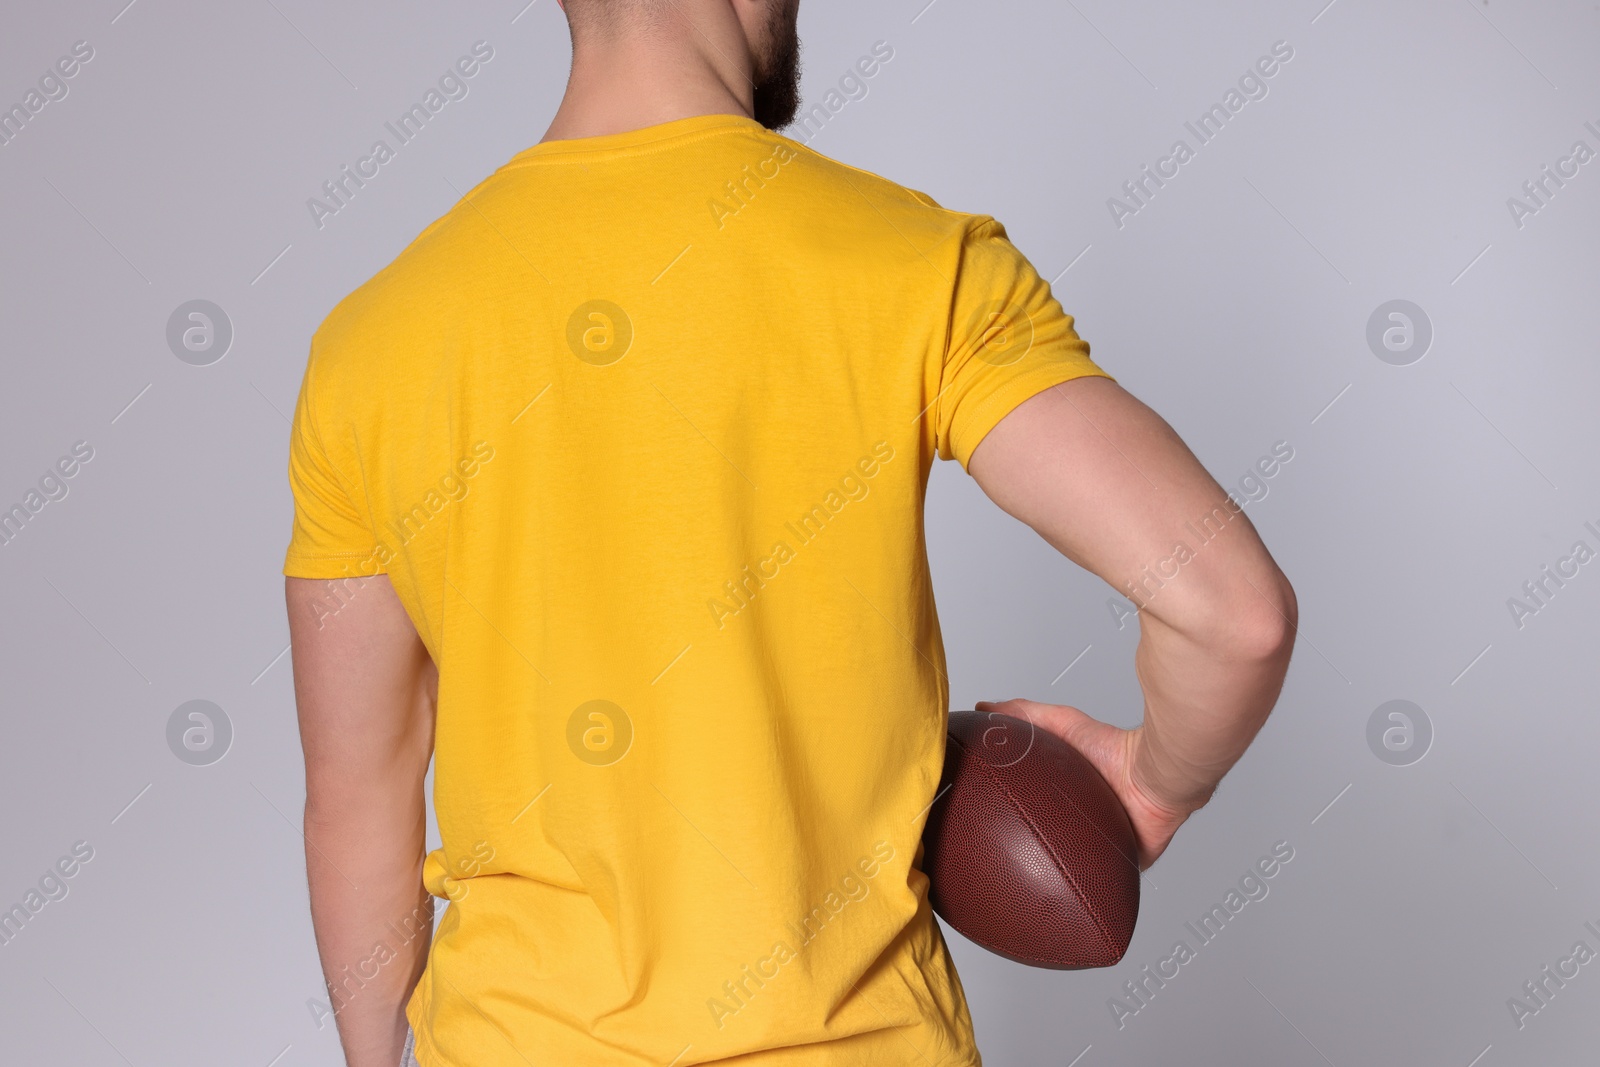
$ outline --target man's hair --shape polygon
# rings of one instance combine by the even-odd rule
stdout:
[[[565,7],[573,37],[592,35],[606,37],[657,26],[671,14],[674,0],[566,0]]]

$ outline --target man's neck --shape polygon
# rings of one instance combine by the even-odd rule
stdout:
[[[752,115],[754,93],[748,47],[736,23],[721,25],[714,23],[682,27],[682,32],[583,43],[575,49],[572,71],[563,100],[542,140],[565,140],[626,132],[688,117],[712,114]]]

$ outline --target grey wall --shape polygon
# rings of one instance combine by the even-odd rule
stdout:
[[[1301,594],[1302,634],[1282,704],[1253,750],[1150,874],[1138,935],[1121,967],[1087,973],[1036,973],[952,938],[989,1065],[1565,1063],[1593,1060],[1600,1035],[1600,962],[1563,964],[1579,941],[1600,953],[1595,687],[1600,561],[1583,564],[1539,605],[1522,591],[1581,542],[1600,552],[1594,297],[1600,269],[1600,160],[1583,165],[1534,212],[1507,203],[1581,141],[1600,152],[1600,11],[1577,0],[1152,3],[806,0],[807,98],[815,102],[878,39],[895,58],[810,141],[814,147],[926,191],[950,207],[996,214],[1056,287],[1105,366],[1170,419],[1222,482],[1235,485],[1280,441],[1294,459],[1241,495]],[[0,1011],[8,1063],[336,1065],[337,1038],[306,1006],[322,993],[304,899],[299,818],[303,793],[278,569],[289,526],[285,431],[311,332],[329,308],[491,169],[539,137],[564,85],[568,42],[553,1],[489,3],[107,0],[8,7],[0,43],[0,104],[16,102],[79,40],[94,54],[1,152],[4,391],[0,404],[0,505],[19,501],[80,440],[94,453],[0,554],[5,843],[0,853],[0,906],[18,902],[80,841],[93,855],[0,952]],[[939,465],[930,495],[930,537],[957,705],[1018,694],[1073,703],[1128,725],[1140,716],[1131,663],[1137,625],[1120,623],[1111,593],[997,511],[952,464]],[[480,38],[496,55],[422,135],[319,229],[305,203]],[[224,358],[196,367],[168,346],[168,318],[196,298],[221,307],[234,332]],[[1280,40],[1294,55],[1207,145],[1185,129]],[[1280,841],[1294,856],[1208,945],[1187,929]],[[233,733],[184,762],[168,722],[188,700],[213,701]],[[1107,200],[1184,138],[1196,154],[1136,211],[1112,212]],[[1410,350],[1369,344],[1369,321],[1394,299],[1422,308]],[[1121,989],[1182,939],[1195,955],[1141,1006]],[[1541,1005],[1522,990],[1546,966],[1578,970]],[[1510,997],[1540,1010],[1514,1019]]]

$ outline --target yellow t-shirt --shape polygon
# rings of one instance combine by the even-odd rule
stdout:
[[[1074,376],[1103,375],[1047,285],[989,217],[945,211],[926,196],[826,158],[739,115],[704,115],[618,135],[542,144],[515,155],[328,316],[315,335],[295,414],[289,472],[297,509],[285,574],[327,580],[386,572],[439,669],[434,799],[443,844],[424,863],[428,891],[449,900],[408,1010],[422,1067],[524,1067],[528,1064],[963,1065],[980,1063],[963,992],[928,903],[918,844],[944,759],[948,687],[921,523],[925,484],[934,456],[966,462],[986,433],[1023,399]]]

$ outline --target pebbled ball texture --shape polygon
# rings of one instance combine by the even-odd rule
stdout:
[[[1111,966],[1122,958],[1131,940],[1139,907],[1140,879],[1133,828],[1118,798],[1093,765],[1066,742],[1022,719],[994,712],[958,711],[950,713],[944,773],[924,831],[923,869],[930,879],[930,899],[935,912],[969,939],[998,954],[1032,966],[1075,969]]]

